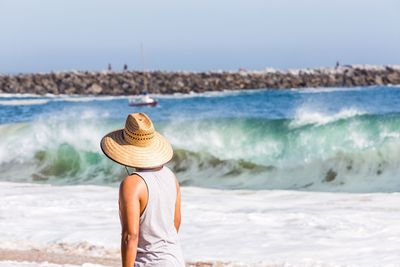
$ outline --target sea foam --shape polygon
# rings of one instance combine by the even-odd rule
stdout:
[[[301,106],[296,110],[295,114],[294,119],[291,123],[291,126],[298,127],[310,124],[321,125],[333,122],[338,120],[351,118],[356,116],[365,114],[366,112],[357,108],[345,108],[339,111],[332,114],[322,111],[314,110],[316,109]]]
[[[319,191],[375,192],[400,190],[400,184],[398,180],[397,167],[400,163],[396,150],[400,149],[399,134],[400,117],[395,114],[391,116],[361,114],[359,110],[345,110],[327,117],[313,116],[299,124],[297,120],[255,119],[236,119],[202,120],[190,121],[186,120],[166,121],[158,123],[158,128],[171,142],[175,150],[175,156],[169,166],[174,169],[185,186],[197,186],[217,188],[246,189],[285,189]],[[123,120],[110,119],[108,111],[102,112],[88,109],[41,117],[30,123],[2,125],[0,131],[3,138],[0,142],[0,179],[10,181],[47,182],[57,184],[105,184],[114,186],[123,176],[123,168],[112,162],[102,154],[99,144],[103,135],[123,124]]]
[[[221,190],[186,187],[182,189],[182,221],[180,236],[185,259],[191,261],[206,260],[237,261],[261,266],[395,266],[400,260],[400,255],[397,251],[400,244],[400,228],[397,223],[400,219],[398,208],[400,194],[358,194],[285,191],[271,191]],[[0,213],[2,217],[0,221],[0,248],[9,249],[37,249],[52,252],[65,252],[89,255],[119,257],[120,225],[118,221],[118,189],[98,186],[58,186],[23,184],[0,182]]]

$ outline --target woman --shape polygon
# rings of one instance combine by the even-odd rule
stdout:
[[[181,220],[180,209],[180,190],[178,182],[173,172],[164,165],[171,160],[173,153],[172,147],[162,135],[155,131],[153,124],[149,117],[143,113],[136,113],[128,115],[124,129],[114,131],[106,135],[101,141],[101,148],[105,155],[114,161],[122,165],[135,168],[136,172],[130,174],[121,182],[119,196],[120,219],[122,228],[121,249],[122,263],[124,267],[161,266],[176,267],[185,266],[178,238],[178,232]]]

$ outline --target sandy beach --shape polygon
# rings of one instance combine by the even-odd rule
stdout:
[[[18,264],[22,264],[25,266],[31,266],[40,265],[44,263],[48,263],[60,266],[68,265],[87,266],[89,264],[114,267],[121,266],[120,258],[95,257],[93,256],[86,256],[81,254],[65,253],[58,253],[35,250],[8,250],[0,249],[0,267],[9,266],[18,266]],[[222,267],[249,266],[238,263],[225,263],[215,261],[217,262],[187,262],[186,267]]]

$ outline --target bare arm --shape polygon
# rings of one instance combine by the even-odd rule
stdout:
[[[122,230],[121,239],[121,245],[122,267],[133,267],[136,256],[138,240],[139,230],[140,208],[140,191],[143,185],[140,177],[136,175],[126,177],[120,186],[119,197],[119,204],[120,218]]]
[[[176,180],[176,184],[177,194],[176,198],[175,209],[174,224],[177,231],[178,233],[179,231],[179,230],[181,222],[181,196],[179,183],[177,179]]]

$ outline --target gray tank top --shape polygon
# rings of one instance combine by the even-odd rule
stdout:
[[[185,265],[181,248],[176,229],[174,225],[174,220],[176,197],[177,194],[175,177],[171,170],[165,166],[159,171],[134,172],[138,175],[145,181],[148,189],[148,202],[146,207],[140,218],[138,248],[134,267],[184,267]]]

